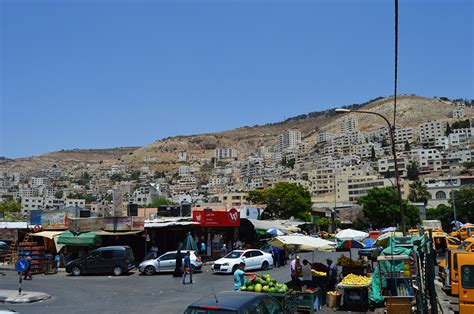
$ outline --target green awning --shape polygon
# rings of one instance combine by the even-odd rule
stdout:
[[[65,231],[59,235],[57,243],[60,244],[72,246],[98,246],[100,243],[100,238],[93,232],[87,232],[76,234],[73,233],[69,231]]]

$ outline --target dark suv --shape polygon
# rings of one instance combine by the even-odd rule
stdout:
[[[107,247],[102,247],[91,252],[80,258],[67,263],[66,268],[66,273],[71,273],[75,276],[78,276],[82,274],[98,274],[111,273],[116,276],[119,276],[126,273],[134,267],[134,258],[132,250],[129,246],[111,246]]]

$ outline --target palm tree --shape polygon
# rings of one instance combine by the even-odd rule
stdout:
[[[426,205],[428,201],[431,197],[427,189],[426,185],[422,182],[418,180],[417,180],[410,184],[410,190],[409,194],[408,199],[413,202],[422,202]]]

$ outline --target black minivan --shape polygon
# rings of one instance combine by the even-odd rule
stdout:
[[[134,262],[134,257],[132,249],[128,246],[110,246],[108,247],[102,247],[95,250],[78,259],[69,262],[66,266],[66,272],[71,273],[75,276],[78,276],[82,274],[98,274],[111,273],[116,276],[119,276],[126,273],[135,267]]]

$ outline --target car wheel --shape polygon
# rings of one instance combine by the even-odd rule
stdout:
[[[122,268],[118,266],[116,266],[115,268],[114,266],[113,273],[116,276],[120,276],[122,273]]]
[[[261,269],[265,271],[266,270],[268,269],[269,265],[270,264],[266,261],[265,260],[262,264]]]
[[[144,273],[147,275],[151,275],[155,274],[156,270],[155,270],[154,266],[148,265],[150,266],[146,266],[144,270]]]
[[[232,274],[236,272],[235,271],[238,269],[238,265],[234,265],[232,268]]]
[[[77,266],[76,266],[72,268],[71,273],[75,276],[80,276],[81,274],[81,269]]]

